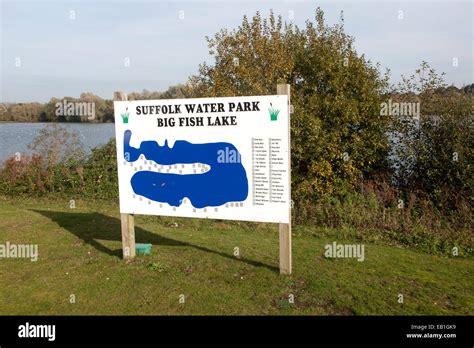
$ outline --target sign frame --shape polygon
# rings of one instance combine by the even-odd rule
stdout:
[[[288,194],[290,206],[289,207],[289,223],[279,223],[279,268],[281,274],[292,274],[292,249],[291,226],[291,210],[292,206],[291,195],[291,152],[290,123],[291,108],[290,97],[290,84],[277,84],[277,95],[288,95],[288,114],[286,118],[288,123],[288,164],[289,168],[288,175]],[[132,259],[136,257],[135,229],[134,214],[120,213],[121,221],[121,229],[123,253],[123,259]],[[124,92],[118,91],[114,93],[114,101],[127,101],[129,96]]]

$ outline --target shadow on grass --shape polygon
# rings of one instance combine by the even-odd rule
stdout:
[[[61,227],[69,231],[102,253],[121,258],[122,254],[122,249],[113,250],[106,247],[96,240],[102,240],[121,241],[121,223],[119,219],[98,213],[72,213],[57,211],[51,211],[37,210],[33,209],[32,211],[40,214],[48,218],[56,223]],[[191,247],[201,251],[216,254],[222,257],[246,263],[256,267],[264,267],[273,271],[278,271],[277,267],[272,266],[245,258],[236,258],[232,255],[193,244],[173,239],[156,234],[146,230],[138,226],[135,226],[135,238],[137,243],[150,243],[154,245],[185,247]]]

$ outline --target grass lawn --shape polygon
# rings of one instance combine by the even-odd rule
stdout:
[[[39,258],[36,263],[26,259],[0,259],[0,314],[66,315],[93,314],[112,315],[116,314],[171,315],[187,314],[304,315],[407,315],[422,314],[445,315],[474,315],[474,257],[446,257],[427,254],[383,243],[365,243],[365,261],[359,262],[355,259],[328,259],[324,257],[324,246],[333,242],[350,244],[358,242],[350,235],[340,230],[325,230],[314,227],[293,227],[293,275],[281,276],[278,270],[278,225],[194,219],[180,219],[140,216],[136,218],[136,242],[153,244],[151,256],[140,256],[129,263],[121,259],[121,238],[118,206],[114,203],[76,201],[76,209],[69,209],[69,200],[57,201],[46,199],[8,200],[4,198],[0,201],[0,243],[38,244]],[[233,256],[236,246],[240,252],[240,258]],[[180,294],[184,294],[184,303],[179,302]],[[403,303],[398,302],[399,294],[403,294]],[[290,294],[294,295],[294,303],[289,302]],[[71,294],[75,296],[75,303],[70,303]]]

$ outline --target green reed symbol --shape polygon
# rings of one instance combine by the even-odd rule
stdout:
[[[121,114],[122,119],[124,124],[128,124],[129,116],[128,108],[127,106],[126,111],[124,114]]]
[[[272,103],[270,103],[270,108],[268,109],[270,114],[270,117],[271,121],[276,121],[279,113],[280,111],[280,110],[273,108]]]

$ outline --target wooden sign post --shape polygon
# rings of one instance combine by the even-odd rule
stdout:
[[[288,153],[288,160],[290,164],[290,171],[288,177],[288,186],[290,203],[289,212],[289,223],[279,223],[279,266],[281,274],[292,274],[292,246],[291,223],[291,150]],[[291,148],[291,140],[290,136],[291,130],[290,116],[291,112],[290,91],[290,84],[277,84],[277,95],[288,95],[288,115],[287,119],[288,125],[288,136],[289,148]]]
[[[123,252],[123,259],[129,259],[134,258],[136,255],[134,216],[133,214],[121,214],[121,229]],[[123,92],[114,92],[114,101],[127,101],[128,99],[127,94]]]

